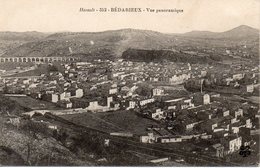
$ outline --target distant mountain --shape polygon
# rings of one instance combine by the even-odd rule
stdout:
[[[78,55],[90,55],[111,57],[112,56],[121,56],[122,52],[129,48],[133,48],[156,49],[168,46],[168,42],[167,39],[171,39],[168,35],[153,31],[146,30],[126,29],[117,30],[91,33],[89,32],[71,32],[55,33],[48,36],[40,40],[27,43],[21,45],[16,48],[5,53],[3,56],[24,56],[22,55],[31,56],[55,56]]]
[[[7,31],[3,32],[0,32],[0,40],[12,40],[19,41],[17,40],[22,41],[30,41],[39,40],[43,38],[48,36],[48,34],[43,33],[34,31],[22,32],[12,32]]]
[[[194,48],[199,46],[200,48],[207,47],[225,47],[237,45],[241,45],[241,42],[256,46],[258,48],[259,30],[243,25],[228,31],[219,33],[206,31],[194,31],[182,34],[166,34],[154,31],[133,29],[124,29],[99,32],[63,32],[50,34],[35,32],[26,32],[22,33],[10,32],[0,32],[0,56],[2,51],[2,56],[12,57],[17,56],[37,56],[41,57],[56,56],[79,56],[89,58],[112,58],[121,57],[123,52],[130,48],[135,49],[155,50],[168,49],[181,50],[188,47]],[[222,39],[226,39],[223,42]]]
[[[217,34],[218,33],[207,31],[192,31],[190,32],[184,33],[183,36],[193,37],[202,38],[210,38]]]
[[[235,28],[228,31],[223,32],[218,34],[217,37],[220,38],[234,38],[232,39],[241,38],[259,38],[259,30],[245,25],[241,25],[241,26]]]
[[[6,52],[10,50],[12,50],[19,46],[28,42],[30,42],[40,40],[49,35],[44,33],[33,31],[29,32],[0,32],[0,56]]]
[[[232,40],[237,39],[248,39],[252,38],[254,39],[259,38],[259,30],[245,25],[241,25],[233,29],[223,32],[219,32],[201,31],[193,31],[186,33],[183,34],[183,36],[197,38],[204,38],[221,39],[228,39]]]

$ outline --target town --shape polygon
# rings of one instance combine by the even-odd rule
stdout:
[[[259,119],[260,115],[259,104],[259,64],[255,63],[209,64],[174,62],[150,62],[132,61],[121,59],[114,60],[96,59],[89,61],[77,59],[69,60],[49,60],[43,61],[39,60],[28,67],[17,67],[13,70],[0,70],[0,84],[2,95],[27,109],[24,113],[6,114],[5,123],[17,127],[22,127],[29,122],[34,125],[36,132],[41,132],[38,127],[44,127],[44,132],[60,141],[70,149],[80,148],[79,140],[83,138],[82,131],[89,131],[88,136],[102,137],[98,145],[107,148],[115,148],[115,145],[124,144],[132,155],[138,155],[137,159],[154,164],[169,161],[185,165],[222,165],[233,166],[239,164],[258,164],[259,148]],[[114,151],[109,153],[105,156],[94,150],[88,149],[93,153],[90,157],[102,165],[106,164]],[[251,155],[244,159],[240,152],[242,147],[250,148]],[[46,69],[37,73],[28,73],[42,68]],[[225,54],[233,55],[228,49]]]

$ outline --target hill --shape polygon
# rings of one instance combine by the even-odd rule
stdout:
[[[12,165],[13,166],[25,166],[26,164],[24,160],[23,160],[21,156],[12,149],[4,146],[0,146],[0,163],[1,167],[3,165],[8,166]]]
[[[227,38],[238,39],[242,39],[240,38],[249,39],[247,40],[251,39],[255,39],[259,38],[259,30],[245,25],[241,25],[241,26],[235,28],[228,31],[223,32],[216,36],[219,38],[224,38],[229,39]]]
[[[22,32],[12,32],[6,31],[4,32],[0,32],[0,40],[4,40],[17,41],[30,41],[39,40],[47,36],[48,36],[48,34],[34,31]]]
[[[33,32],[0,32],[0,55],[4,54],[7,51],[14,49],[19,46],[28,42],[35,41],[45,38],[48,34],[43,33],[39,32],[31,31]]]
[[[190,32],[184,33],[183,36],[191,37],[196,38],[211,38],[218,33],[207,31],[192,31]]]
[[[241,26],[225,32],[217,33],[206,31],[195,31],[183,34],[166,34],[154,31],[147,30],[129,29],[113,30],[101,32],[66,32],[50,34],[49,35],[45,34],[31,33],[28,38],[29,41],[21,43],[15,47],[10,48],[1,55],[6,57],[33,56],[45,57],[54,56],[79,56],[86,59],[99,58],[113,59],[114,58],[121,57],[124,51],[130,48],[152,50],[172,49],[179,50],[183,50],[189,47],[194,48],[198,47],[202,48],[225,47],[233,46],[242,44],[258,45],[259,34],[259,30],[246,26]],[[23,35],[13,35],[12,38],[23,39],[24,36],[27,37],[26,33]],[[11,40],[11,37],[7,38]]]
[[[245,25],[240,25],[242,26],[239,26],[230,30],[223,32],[219,32],[201,31],[193,31],[186,33],[183,34],[183,36],[190,37],[203,38],[220,39],[238,40],[245,39],[243,40],[258,39],[259,37],[259,30]]]
[[[157,32],[145,30],[125,29],[121,30],[109,31],[93,33],[84,32],[74,33],[68,32],[60,33],[56,33],[49,36],[41,40],[37,41],[29,42],[21,45],[5,53],[3,56],[48,56],[81,56],[85,57],[92,56],[106,58],[117,57],[121,56],[122,52],[126,49],[130,47],[135,48],[161,48],[168,44],[164,39],[169,39],[168,35]]]
[[[31,111],[29,110],[31,109],[25,108],[21,106],[16,102],[5,96],[0,93],[0,114],[3,115],[18,115],[27,111]]]
[[[182,52],[178,52],[169,50],[152,50],[134,49],[129,49],[125,51],[124,51],[121,58],[133,61],[155,62],[167,61],[178,62],[182,62],[187,63],[185,62],[196,63],[211,63],[215,60],[210,59],[210,57],[202,56],[198,56],[187,54]]]

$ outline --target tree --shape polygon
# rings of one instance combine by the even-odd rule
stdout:
[[[139,85],[139,86],[135,91],[135,93],[141,96],[150,97],[151,97],[152,93],[151,94],[152,86],[147,84],[146,84],[143,84]]]
[[[58,68],[54,65],[49,65],[48,67],[48,71],[51,72],[57,72],[58,70]]]

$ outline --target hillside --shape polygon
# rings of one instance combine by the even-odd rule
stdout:
[[[19,46],[28,42],[35,41],[45,38],[48,34],[32,31],[34,32],[0,32],[0,55],[4,54],[7,51],[14,49]]]
[[[5,96],[0,93],[0,115],[18,115],[27,111],[30,111],[30,109],[25,108],[21,106],[16,102]]]
[[[239,26],[230,30],[223,32],[219,32],[201,31],[193,31],[186,33],[183,34],[183,36],[190,37],[204,38],[219,39],[239,40],[252,40],[259,39],[259,30],[245,25],[240,25],[242,26]]]
[[[141,30],[127,29],[123,29],[121,30],[109,31],[94,33],[78,32],[80,33],[56,33],[49,36],[40,41],[36,41],[23,44],[14,49],[7,52],[2,56],[48,56],[82,56],[84,57],[93,56],[97,57],[98,56],[110,58],[116,56],[116,57],[121,56],[122,52],[126,49],[130,47],[135,48],[161,48],[168,45],[165,39],[170,39],[164,34],[152,31]]]
[[[14,35],[10,37],[4,37],[8,39],[28,39],[29,41],[20,43],[14,47],[9,48],[8,51],[4,52],[1,56],[11,57],[30,56],[28,57],[36,56],[40,57],[59,56],[79,56],[87,59],[96,58],[104,58],[111,59],[121,57],[123,52],[129,48],[153,50],[170,49],[181,50],[190,47],[210,48],[211,47],[225,47],[241,45],[241,43],[246,44],[253,45],[258,47],[259,30],[246,26],[240,26],[229,31],[218,33],[206,31],[195,31],[183,34],[166,34],[148,30],[126,29],[105,31],[103,32],[67,32],[50,34],[48,35],[44,34],[32,33],[29,35]]]
[[[259,30],[256,29],[245,25],[241,25],[241,26],[235,28],[228,31],[223,32],[216,36],[219,38],[227,38],[240,39],[244,38],[245,39],[255,39],[259,38]]]
[[[174,51],[166,50],[152,50],[134,49],[129,49],[122,53],[122,58],[125,59],[133,61],[155,62],[167,61],[178,62],[184,62],[184,63],[188,61],[191,63],[211,63],[214,61],[213,60],[207,57],[201,56],[200,57],[192,55]]]
[[[7,32],[0,32],[0,40],[7,40],[14,41],[12,40],[19,41],[32,41],[41,39],[48,36],[48,34],[34,31],[28,32],[11,32],[5,31]]]

